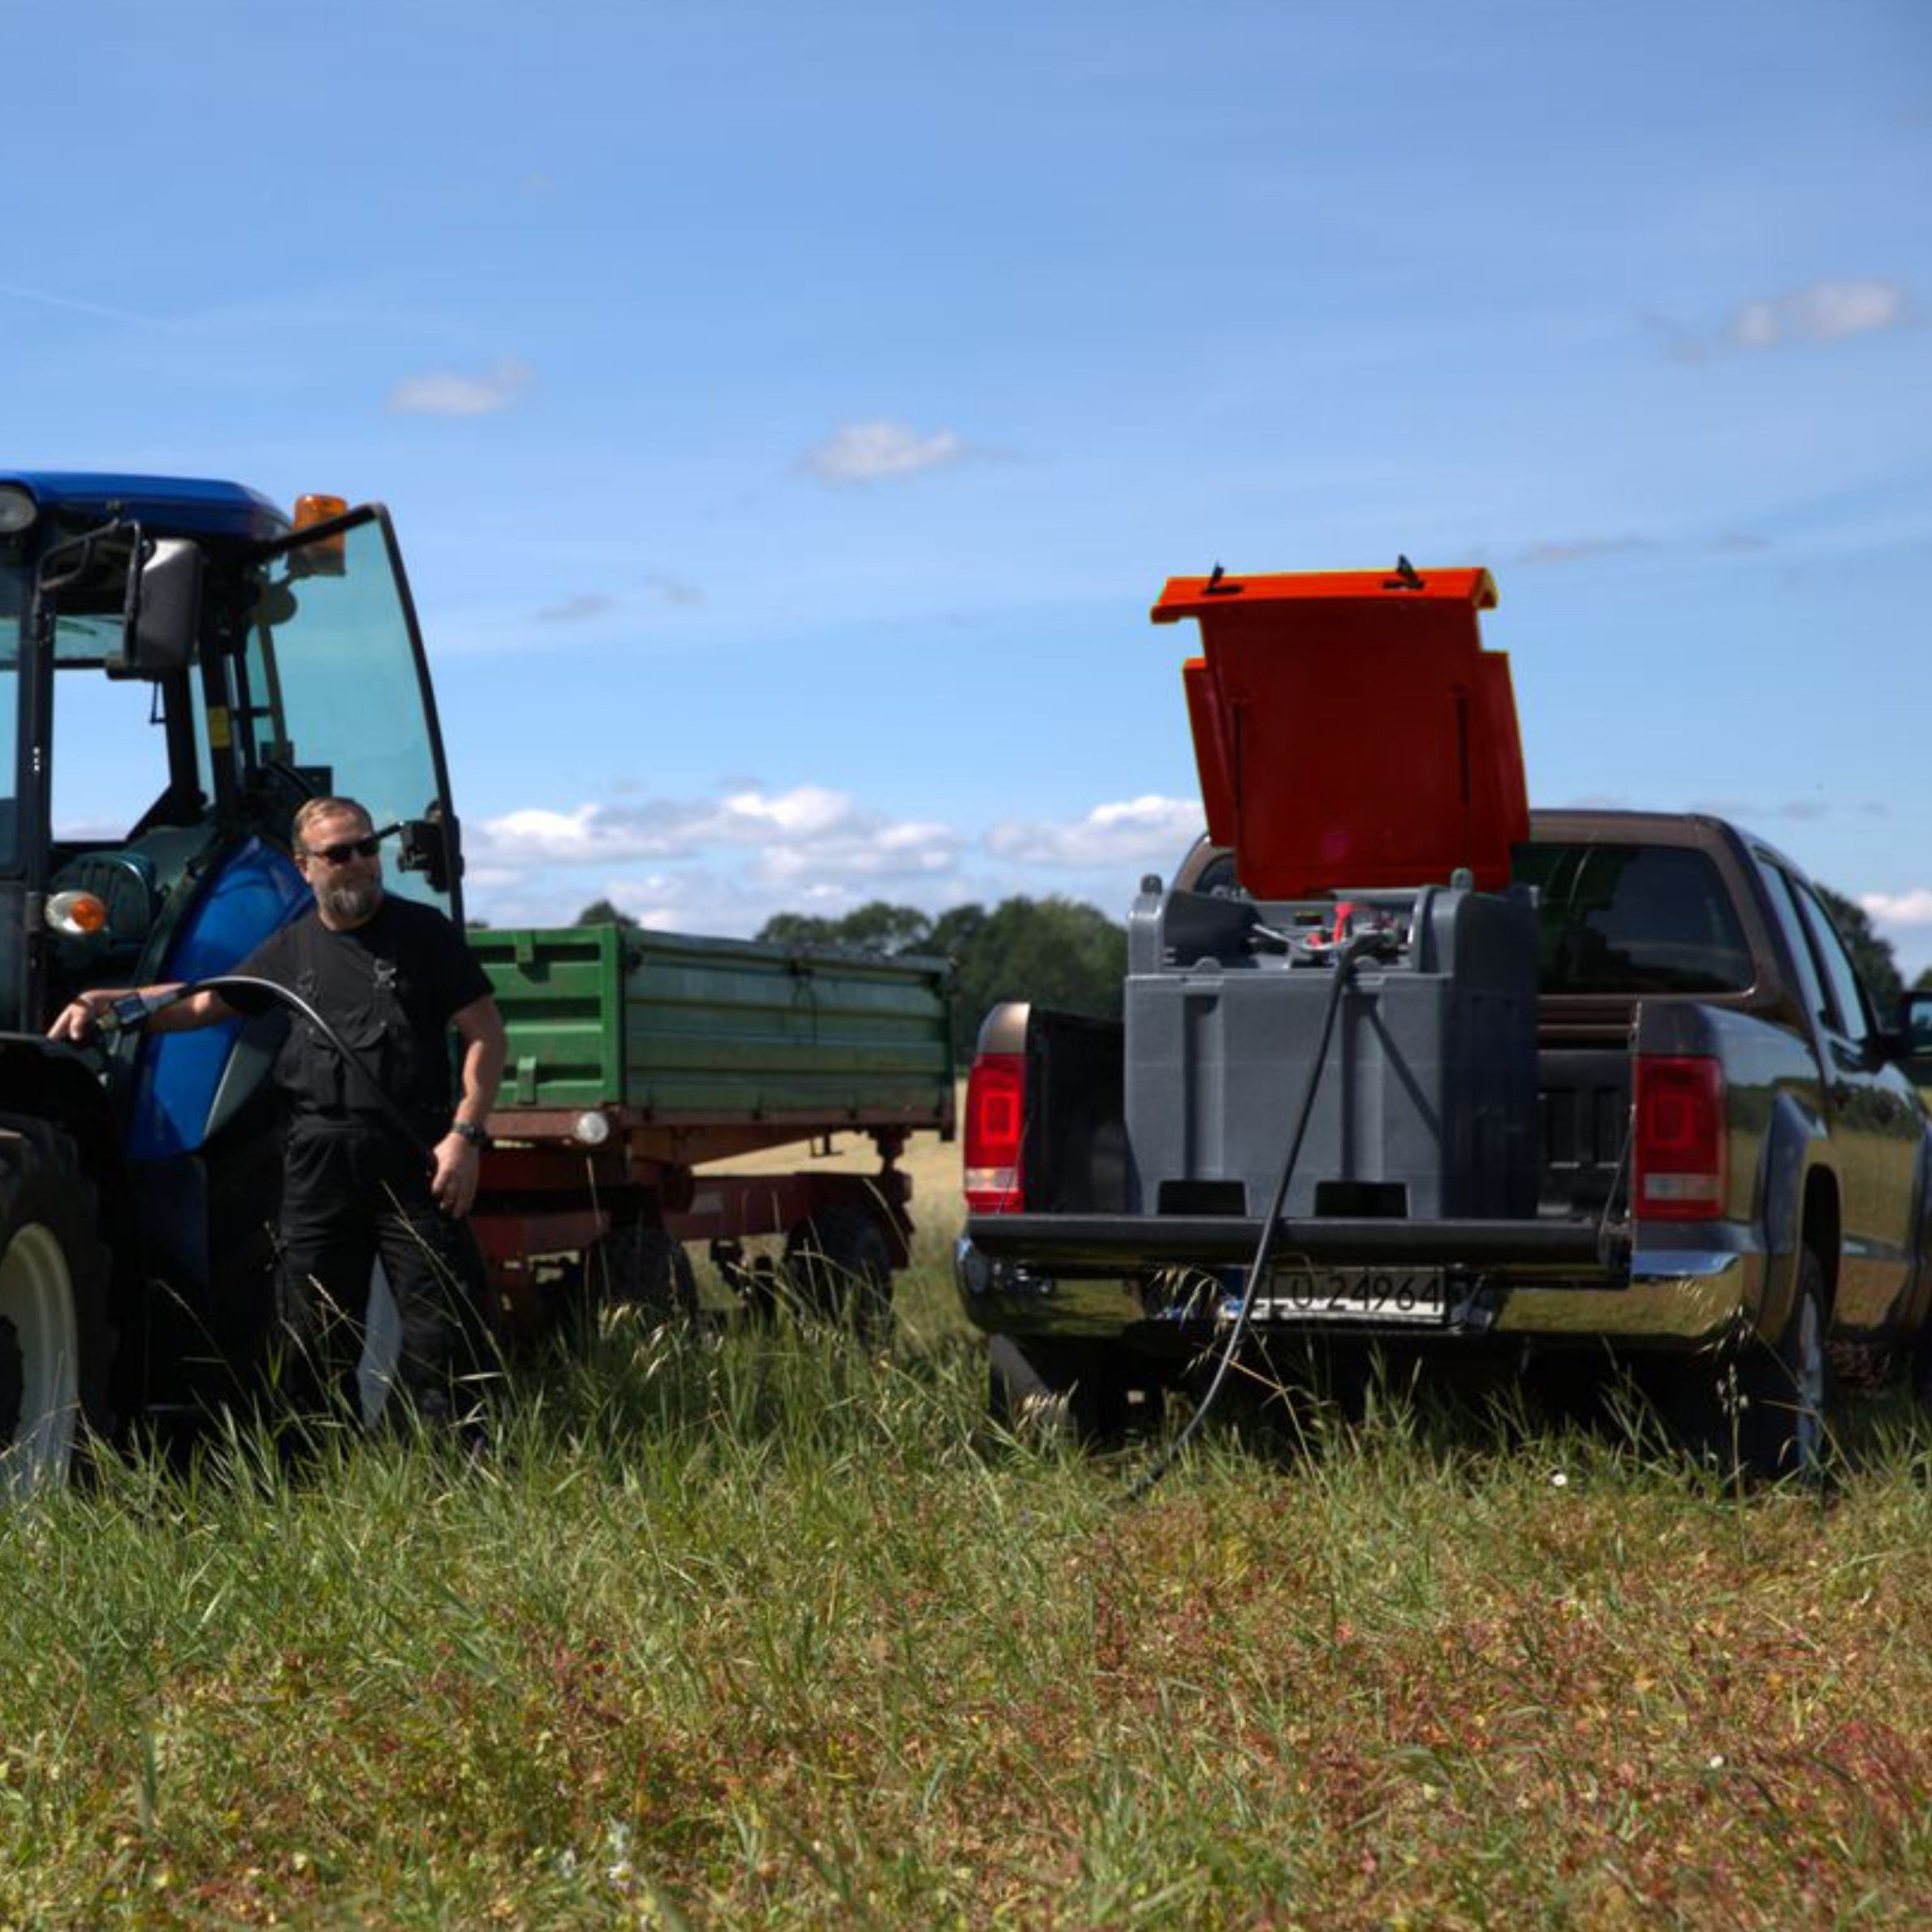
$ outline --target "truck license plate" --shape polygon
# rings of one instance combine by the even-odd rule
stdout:
[[[1257,1295],[1250,1319],[1254,1322],[1353,1322],[1441,1326],[1447,1322],[1450,1311],[1445,1275],[1441,1269],[1382,1269],[1339,1267],[1325,1269],[1283,1268],[1273,1271],[1266,1294]],[[1223,1318],[1232,1319],[1239,1297],[1227,1304]]]

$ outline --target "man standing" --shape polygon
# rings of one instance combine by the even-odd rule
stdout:
[[[401,1323],[400,1383],[426,1418],[455,1421],[476,1408],[475,1379],[487,1365],[489,1322],[480,1258],[463,1221],[475,1198],[485,1124],[505,1062],[505,1031],[486,977],[452,922],[433,908],[385,894],[377,839],[367,809],[346,797],[309,800],[294,819],[292,852],[316,899],[313,909],[272,935],[235,970],[295,993],[338,1037],[296,1010],[274,1071],[290,1113],[284,1171],[277,1309],[286,1397],[306,1409],[334,1388],[347,1413],[357,1413],[356,1378],[373,1265],[380,1258]],[[196,1029],[268,1007],[273,995],[237,989],[193,993],[155,1013],[147,1024],[162,1031]],[[91,990],[61,1012],[50,1031],[78,1044],[123,992]],[[460,1044],[460,1090],[451,1104],[447,1033],[453,1028]]]

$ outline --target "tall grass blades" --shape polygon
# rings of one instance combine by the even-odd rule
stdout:
[[[1836,1489],[1740,1495],[1666,1454],[1642,1424],[1559,1430],[1509,1391],[1451,1404],[1415,1378],[1281,1397],[1278,1427],[1212,1428],[1142,1507],[1119,1506],[1146,1443],[1095,1456],[988,1425],[983,1359],[930,1263],[903,1296],[893,1352],[827,1328],[694,1331],[613,1310],[589,1345],[515,1369],[482,1453],[404,1428],[362,1442],[341,1432],[293,1463],[249,1425],[217,1433],[187,1462],[108,1459],[89,1490],[43,1497],[0,1522],[0,1926],[739,1926],[1919,1925],[1932,1912],[1932,1596],[1921,1583],[1932,1525],[1927,1431],[1902,1408],[1870,1412],[1851,1433]]]

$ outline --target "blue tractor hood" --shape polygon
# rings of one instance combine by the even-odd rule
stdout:
[[[71,511],[104,519],[115,506],[153,534],[258,541],[272,541],[289,533],[291,520],[273,502],[253,490],[229,481],[119,473],[0,470],[0,483],[26,488],[44,511]]]

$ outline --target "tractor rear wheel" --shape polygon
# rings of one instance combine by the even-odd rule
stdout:
[[[65,1483],[84,1455],[90,1434],[105,1434],[109,1426],[106,1388],[112,1337],[106,1314],[110,1256],[94,1231],[93,1188],[85,1179],[73,1141],[50,1124],[29,1117],[0,1115],[0,1499],[15,1498]]]

